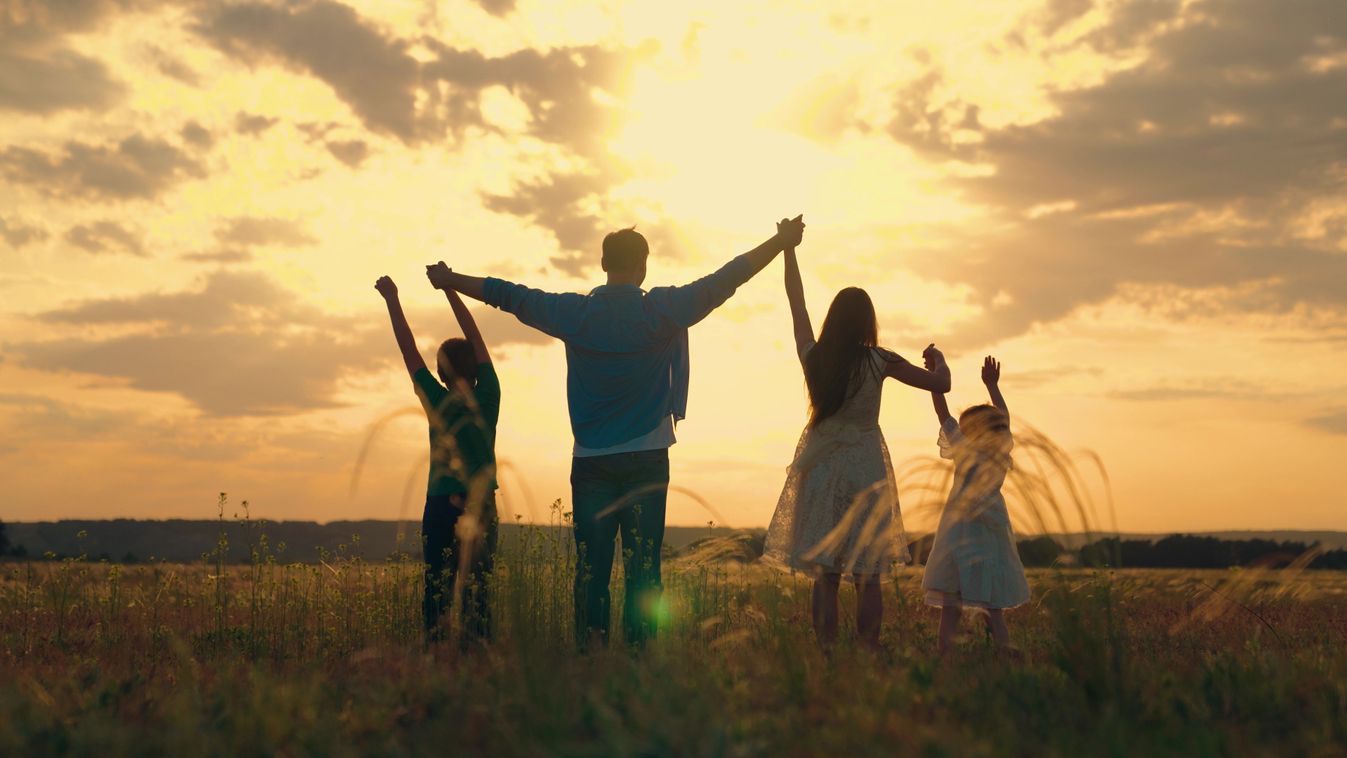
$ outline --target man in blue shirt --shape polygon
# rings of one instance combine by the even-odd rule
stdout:
[[[655,633],[662,590],[660,561],[669,478],[668,448],[675,443],[674,426],[686,413],[689,377],[688,328],[702,320],[785,249],[798,246],[804,229],[803,216],[779,222],[776,235],[707,276],[684,286],[642,289],[649,249],[645,238],[633,229],[620,230],[604,237],[602,264],[608,282],[585,295],[549,293],[499,279],[470,277],[450,270],[443,262],[427,267],[427,275],[437,288],[456,290],[516,316],[523,323],[563,341],[566,345],[568,402],[574,441],[571,481],[577,560],[575,587],[576,630],[582,646],[594,638],[606,643],[610,621],[610,579],[617,535],[622,534],[625,576],[624,632],[628,641],[637,645]]]

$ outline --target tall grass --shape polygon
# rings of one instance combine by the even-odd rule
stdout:
[[[1193,616],[1229,572],[1149,572],[1078,568],[1033,572],[1040,600],[1012,615],[1012,632],[1026,660],[1007,662],[976,632],[953,659],[934,660],[934,617],[922,607],[918,572],[909,569],[891,586],[883,654],[872,655],[844,644],[827,660],[818,652],[808,624],[808,583],[751,563],[757,547],[749,536],[698,544],[666,563],[667,620],[657,643],[637,652],[620,647],[583,656],[574,650],[572,625],[573,546],[567,530],[525,526],[502,542],[491,588],[497,635],[490,644],[461,651],[457,645],[423,646],[419,613],[420,565],[410,561],[367,562],[342,549],[311,564],[285,562],[265,543],[265,524],[256,524],[247,566],[224,566],[211,554],[196,565],[119,566],[76,560],[0,564],[0,754],[77,753],[478,754],[903,754],[1241,752],[1340,752],[1347,734],[1347,656],[1344,652],[1346,578],[1336,572],[1297,576],[1294,590],[1241,598],[1256,613]],[[549,510],[554,524],[566,523],[559,501]]]
[[[242,540],[224,539],[196,564],[122,567],[83,558],[0,564],[0,755],[51,754],[711,755],[1262,754],[1342,754],[1347,741],[1347,574],[1265,566],[1236,571],[1140,571],[1074,564],[1030,573],[1036,599],[1009,616],[1022,661],[1006,660],[979,631],[970,633],[952,658],[934,658],[936,616],[923,606],[919,568],[903,569],[887,590],[883,652],[874,654],[844,642],[828,658],[819,652],[809,624],[809,582],[760,565],[760,535],[704,540],[665,561],[665,607],[658,641],[639,650],[575,651],[573,623],[574,544],[563,502],[552,502],[544,525],[523,524],[524,500],[502,511],[520,527],[503,532],[490,587],[494,639],[481,645],[424,644],[421,626],[422,565],[418,559],[362,560],[357,539],[312,563],[295,562],[241,503],[237,515],[222,494],[216,513],[245,523]],[[1060,449],[1020,435],[1014,484],[1007,487],[1018,528],[1072,531],[1101,522],[1083,475]],[[944,465],[929,462],[904,469],[904,510],[918,511],[947,494]],[[239,549],[248,557],[242,566],[226,562]],[[613,595],[615,618],[623,612],[621,592]]]

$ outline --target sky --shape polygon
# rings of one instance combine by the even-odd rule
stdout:
[[[1347,528],[1342,472],[1347,437],[1347,4],[1334,0],[1035,0],[1031,2],[679,2],[390,1],[0,0],[0,519],[215,517],[218,492],[268,519],[419,518],[426,432],[373,281],[394,277],[424,355],[457,331],[445,299],[424,281],[425,262],[560,291],[585,291],[602,282],[598,249],[604,233],[633,224],[652,241],[648,286],[689,282],[772,235],[776,219],[803,213],[808,227],[799,255],[816,325],[839,288],[863,285],[877,303],[882,344],[914,360],[934,341],[951,357],[955,408],[986,400],[976,372],[985,354],[999,357],[1014,419],[1106,464],[1116,527],[1125,531]],[[673,455],[669,523],[766,526],[808,411],[777,261],[692,331],[692,395]],[[504,399],[497,447],[506,517],[546,521],[554,500],[567,510],[570,439],[561,345],[482,305],[475,309],[500,370]],[[891,383],[880,420],[896,462],[934,456],[937,422],[923,393]]]

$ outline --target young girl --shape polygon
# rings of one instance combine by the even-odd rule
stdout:
[[[496,491],[494,446],[501,399],[500,385],[484,341],[469,310],[455,291],[444,291],[465,337],[446,340],[437,352],[437,379],[423,361],[403,312],[394,282],[384,275],[374,285],[387,304],[393,330],[417,396],[427,414],[430,448],[430,467],[422,529],[424,558],[426,565],[423,602],[424,624],[428,642],[444,639],[443,615],[456,597],[462,597],[463,641],[489,638],[492,626],[485,582],[492,569],[497,533]],[[443,261],[427,269],[445,267]]]
[[[850,575],[858,592],[857,629],[861,642],[877,648],[883,607],[879,582],[889,577],[896,563],[908,561],[908,554],[889,454],[878,423],[883,378],[888,377],[935,393],[949,390],[948,368],[926,371],[877,346],[877,321],[871,298],[860,288],[844,288],[833,301],[817,342],[811,326],[794,249],[785,250],[786,288],[793,319],[797,352],[803,365],[812,413],[799,443],[766,538],[765,557],[770,562],[810,572],[815,576],[812,595],[813,626],[825,649],[835,641],[838,624],[838,589],[842,575]]]
[[[1003,611],[1026,603],[1030,596],[1024,570],[1019,559],[1001,487],[1011,465],[1010,453],[1013,445],[1007,406],[999,389],[1000,363],[988,355],[981,370],[992,404],[976,405],[964,411],[957,422],[951,417],[943,392],[932,392],[934,407],[941,426],[939,441],[942,457],[955,461],[954,485],[942,514],[922,582],[927,604],[941,608],[938,650],[942,656],[952,649],[964,606],[985,610],[990,633],[999,648],[1011,648]],[[944,365],[943,355],[926,355],[928,369]]]

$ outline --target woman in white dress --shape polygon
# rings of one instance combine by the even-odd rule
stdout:
[[[1011,465],[1010,453],[1013,446],[1008,408],[999,389],[1000,365],[992,356],[986,356],[981,376],[993,403],[965,409],[957,422],[951,416],[943,392],[932,392],[934,406],[941,428],[939,442],[942,457],[955,461],[955,471],[952,490],[940,520],[923,577],[927,604],[942,608],[939,631],[939,652],[943,655],[951,651],[964,606],[985,610],[988,627],[996,644],[1005,650],[1011,646],[1003,611],[1026,603],[1031,595],[1017,550],[1005,501],[1001,489]],[[944,357],[933,355],[927,357],[927,367],[938,368]]]
[[[821,644],[828,648],[836,638],[838,623],[838,588],[843,574],[853,578],[858,592],[857,631],[862,643],[877,647],[883,608],[879,583],[890,577],[896,564],[909,560],[890,458],[878,422],[883,378],[888,377],[931,392],[949,391],[948,368],[930,371],[914,365],[891,352],[877,347],[877,321],[873,304],[863,289],[847,287],[836,295],[816,342],[808,314],[795,250],[785,251],[785,283],[794,325],[796,348],[803,365],[812,413],[798,446],[766,537],[764,557],[769,563],[813,573],[812,612],[814,627]]]

